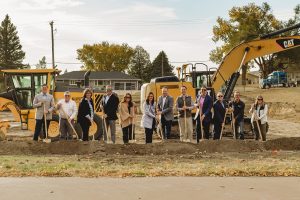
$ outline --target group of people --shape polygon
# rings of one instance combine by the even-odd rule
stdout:
[[[202,87],[196,97],[195,102],[187,93],[187,87],[183,85],[181,88],[181,95],[177,99],[175,103],[175,109],[178,113],[178,121],[180,132],[180,140],[183,142],[192,142],[193,138],[193,120],[197,121],[195,130],[197,144],[202,139],[209,139],[211,127],[213,127],[213,139],[217,140],[221,139],[223,130],[225,125],[226,118],[230,113],[233,132],[236,139],[244,140],[244,117],[245,103],[240,98],[240,93],[237,91],[234,92],[234,100],[228,103],[224,101],[224,95],[220,92],[217,93],[217,100],[213,103],[213,99],[209,96],[205,87]],[[169,139],[170,135],[172,122],[174,117],[173,112],[174,101],[173,97],[169,96],[167,87],[162,87],[162,96],[158,97],[157,106],[155,101],[154,95],[151,91],[143,105],[144,113],[142,119],[142,125],[145,129],[146,143],[152,142],[152,135],[154,131],[156,122],[160,124],[163,134],[163,139]],[[267,119],[268,107],[264,102],[262,96],[258,96],[255,102],[249,111],[252,114],[251,119],[252,126],[254,131],[256,140],[263,139],[261,140],[266,141],[267,126],[268,128]],[[198,109],[194,117],[193,116],[193,109]]]
[[[141,122],[141,126],[145,129],[145,143],[152,143],[153,133],[158,125],[162,133],[162,139],[170,139],[172,123],[174,119],[174,109],[178,114],[178,121],[180,132],[180,140],[183,142],[193,142],[193,120],[196,120],[196,141],[198,144],[201,139],[210,139],[211,124],[213,124],[213,140],[221,139],[224,126],[227,114],[231,113],[233,133],[236,139],[244,139],[244,114],[245,104],[240,98],[240,92],[234,91],[234,100],[228,104],[223,100],[223,93],[217,92],[217,100],[213,103],[213,99],[209,96],[205,87],[201,88],[194,102],[191,96],[187,95],[187,87],[183,85],[181,88],[181,95],[177,98],[175,102],[173,97],[169,95],[167,87],[163,87],[161,96],[159,96],[156,103],[154,94],[150,92],[142,106],[143,114]],[[89,141],[89,130],[95,118],[95,114],[94,105],[92,97],[92,90],[88,88],[84,90],[82,98],[77,109],[77,105],[71,98],[71,94],[68,90],[64,94],[64,99],[59,100],[56,105],[52,95],[48,93],[48,88],[46,84],[42,86],[42,92],[36,95],[33,102],[33,107],[36,108],[36,123],[33,140],[37,141],[43,129],[42,137],[46,135],[51,120],[53,111],[58,111],[59,115],[59,130],[61,139],[72,139],[75,131],[74,127],[76,118],[82,130],[82,141]],[[106,88],[106,94],[101,98],[100,107],[103,113],[102,117],[103,121],[103,129],[96,139],[114,143],[116,142],[116,120],[119,119],[123,135],[123,141],[126,145],[130,140],[135,140],[135,136],[134,132],[137,112],[137,106],[132,100],[131,94],[127,92],[120,102],[117,94],[113,92],[112,88],[109,84]],[[261,137],[265,142],[267,129],[267,117],[268,107],[264,102],[262,96],[258,96],[255,102],[249,111],[252,115],[251,120],[257,140]],[[197,109],[195,116],[192,115],[194,109]]]

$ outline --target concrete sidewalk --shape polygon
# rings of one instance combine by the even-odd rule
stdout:
[[[173,200],[213,199],[224,200],[254,200],[296,200],[300,199],[300,178],[292,177],[272,177],[270,178],[258,177],[182,177],[162,177],[158,178],[97,178],[93,179],[81,178],[0,178],[0,200],[53,200],[64,200],[69,199],[73,200],[92,199],[101,199],[106,200],[113,199],[122,200],[126,199],[133,200],[135,199],[152,200],[168,199]]]

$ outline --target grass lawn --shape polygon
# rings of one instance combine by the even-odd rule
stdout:
[[[3,177],[11,176],[16,177],[23,176],[78,177],[130,177],[175,176],[300,176],[300,152],[288,152],[280,151],[278,152],[235,153],[213,153],[207,154],[203,153],[199,153],[191,155],[174,156],[166,155],[133,156],[123,155],[112,155],[105,157],[98,157],[93,155],[85,156],[54,156],[50,155],[42,156],[0,156],[0,176]]]

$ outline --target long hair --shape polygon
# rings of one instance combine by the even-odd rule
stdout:
[[[130,96],[130,101],[128,103],[129,107],[132,107],[133,106],[132,99],[132,95],[130,93],[126,93],[123,98],[122,102],[120,103],[125,103],[126,101],[126,96]]]
[[[151,104],[154,105],[154,96],[153,92],[149,92],[148,96],[147,97],[146,102],[149,106],[150,99],[149,101],[149,96],[152,95],[153,96],[153,100]]]
[[[255,109],[257,109],[258,103],[258,99],[262,99],[262,102],[261,109],[263,109],[265,105],[265,103],[262,96],[261,95],[257,96],[257,97],[254,104]]]
[[[86,88],[83,93],[83,99],[87,98],[86,97],[86,95],[88,92],[91,93],[91,97],[93,93],[91,89],[90,88]]]

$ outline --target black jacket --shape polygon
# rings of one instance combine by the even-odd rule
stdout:
[[[110,120],[116,120],[118,119],[117,114],[117,112],[119,104],[119,98],[113,93],[110,97],[107,103],[105,103],[105,100],[106,96],[105,94],[102,98],[102,102],[101,103],[104,109],[104,113],[107,115],[107,119]]]
[[[233,108],[234,117],[235,117],[237,122],[241,122],[244,118],[244,115],[245,103],[240,100],[238,101],[240,102],[233,101],[229,103],[229,106]]]
[[[86,99],[82,99],[79,104],[78,113],[77,117],[78,123],[83,124],[85,124],[89,126],[91,125],[90,121],[87,117],[86,119],[86,115],[90,115],[91,117],[91,111],[87,100]],[[93,109],[93,113],[94,111],[94,106],[93,101],[91,98],[91,102]]]
[[[226,106],[224,100],[223,102],[224,108],[221,103],[221,102],[217,100],[217,102],[216,100],[213,106],[214,112],[214,123],[223,123],[226,111]]]

